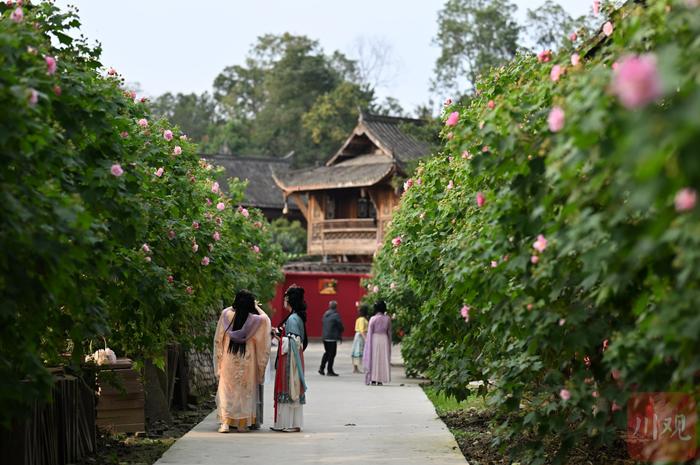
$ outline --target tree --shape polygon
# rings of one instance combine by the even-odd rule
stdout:
[[[313,152],[313,143],[309,133],[303,129],[302,117],[322,95],[332,92],[344,79],[332,65],[330,57],[325,56],[316,41],[303,41],[299,44],[296,40],[287,41],[280,57],[265,74],[264,83],[265,102],[256,115],[251,140],[253,145],[260,148],[264,153],[273,155],[284,154],[294,149],[300,158]]]
[[[401,105],[398,99],[388,96],[380,103],[376,103],[370,108],[372,112],[381,115],[388,116],[409,117],[408,113]]]
[[[158,97],[151,102],[151,108],[155,116],[168,119],[172,123],[176,125],[193,140],[196,142],[206,141],[210,126],[216,122],[216,103],[208,93],[204,93],[200,95],[194,93],[186,94],[179,93],[175,95],[169,92]]]
[[[209,127],[208,134],[200,144],[200,149],[203,153],[242,154],[250,154],[250,136],[253,120],[226,119],[222,119]]]
[[[472,87],[480,74],[495,66],[501,65],[514,57],[518,49],[518,38],[521,28],[513,17],[517,7],[508,0],[448,0],[438,15],[438,34],[434,41],[441,48],[441,53],[436,62],[434,79],[432,85],[433,91],[442,91],[456,96],[464,91],[466,86]]]
[[[290,221],[285,218],[277,218],[270,223],[270,231],[273,243],[275,243],[289,256],[298,256],[306,253],[307,245],[307,233],[298,220]]]
[[[592,16],[571,17],[560,4],[551,0],[546,0],[541,6],[535,9],[528,9],[524,28],[530,40],[535,47],[537,51],[547,49],[556,50],[571,43],[569,36],[574,31],[580,39],[586,38],[592,26]]]
[[[295,152],[295,166],[307,166],[317,164],[337,149],[357,121],[358,107],[386,114],[393,112],[403,115],[404,111],[395,99],[387,98],[383,104],[375,104],[374,85],[383,80],[390,62],[384,44],[379,42],[362,42],[361,62],[350,59],[341,52],[325,53],[317,40],[285,33],[280,35],[269,34],[261,36],[251,47],[243,65],[233,65],[225,68],[215,79],[212,94],[165,94],[157,98],[152,105],[154,112],[179,124],[186,133],[199,142],[201,151],[212,153],[243,153],[250,155],[283,156],[291,151]]]
[[[356,62],[337,51],[326,55],[318,42],[307,37],[286,33],[281,35],[264,35],[252,46],[244,66],[237,65],[226,68],[214,81],[214,97],[227,119],[236,124],[220,123],[212,132],[208,148],[273,156],[280,156],[295,150],[295,164],[311,165],[326,158],[342,141],[356,120],[358,107],[367,108],[373,100],[373,92],[369,86],[362,85]],[[212,148],[214,141],[221,145]]]
[[[373,91],[364,89],[357,85],[346,81],[337,86],[334,90],[319,97],[311,108],[302,117],[304,129],[310,134],[312,142],[318,147],[320,152],[328,155],[338,149],[348,136],[349,132],[356,123],[358,116],[358,108],[367,108],[373,99]],[[303,158],[300,162],[311,161],[307,154],[300,154]]]
[[[355,57],[359,81],[366,86],[375,89],[388,86],[395,79],[398,69],[398,64],[393,55],[393,48],[390,42],[384,38],[376,36],[372,37],[361,36],[357,38],[353,44],[351,55]]]

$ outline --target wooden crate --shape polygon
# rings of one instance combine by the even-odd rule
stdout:
[[[145,431],[144,397],[144,389],[140,374],[132,368],[132,362],[129,358],[118,359],[115,364],[101,365],[98,375],[97,427],[114,432],[123,432],[132,433]],[[113,376],[115,385],[109,382]]]

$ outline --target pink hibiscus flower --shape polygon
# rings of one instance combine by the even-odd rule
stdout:
[[[120,164],[113,164],[111,167],[110,171],[113,176],[118,177],[122,176],[124,172]]]
[[[479,208],[483,207],[486,201],[485,195],[481,192],[477,192],[476,197],[476,201],[477,205]]]
[[[11,13],[10,18],[13,22],[18,23],[22,22],[24,18],[24,14],[22,8],[18,7]]]
[[[613,24],[609,21],[607,21],[603,26],[603,28],[602,29],[604,34],[608,37],[612,35],[614,30]]]
[[[621,61],[615,71],[612,86],[613,93],[616,94],[622,105],[629,109],[635,109],[640,108],[660,98],[663,94],[661,78],[657,66],[656,57],[651,54],[637,56],[628,56]]]
[[[694,209],[696,204],[697,196],[697,190],[690,188],[684,188],[677,192],[674,200],[675,208],[677,212],[686,212]]]
[[[550,131],[555,132],[559,132],[564,127],[565,121],[565,115],[564,111],[561,107],[555,106],[551,110],[548,116],[548,124]]]
[[[50,76],[51,75],[55,74],[57,67],[57,63],[55,58],[51,56],[46,56],[44,57],[47,68],[47,72]]]
[[[560,78],[563,73],[564,73],[564,69],[562,66],[558,65],[554,65],[550,73],[550,78],[553,82],[557,82]]]
[[[548,243],[548,241],[542,234],[539,234],[536,240],[533,244],[533,248],[535,248],[538,252],[542,253],[547,247]]]
[[[446,125],[451,127],[456,126],[459,120],[459,112],[454,112],[450,113],[445,123]]]
[[[551,61],[552,55],[552,51],[548,49],[542,51],[537,54],[537,58],[538,62],[545,63]]]

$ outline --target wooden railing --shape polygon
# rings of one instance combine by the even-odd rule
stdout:
[[[324,220],[310,225],[311,231],[308,252],[312,254],[333,255],[362,255],[371,254],[376,250],[378,243],[378,229],[375,220],[362,218],[356,219],[343,219]]]

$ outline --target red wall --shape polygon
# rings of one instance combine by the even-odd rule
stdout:
[[[328,308],[328,303],[332,300],[336,300],[338,304],[338,311],[342,319],[345,330],[343,335],[345,339],[351,339],[354,335],[354,324],[357,317],[357,309],[356,304],[366,292],[360,285],[360,279],[370,277],[364,274],[342,274],[318,272],[286,272],[284,282],[277,286],[276,295],[270,303],[274,313],[272,319],[273,325],[278,325],[286,315],[288,311],[283,308],[283,293],[290,285],[295,284],[304,288],[307,305],[307,329],[309,338],[320,338],[322,334],[322,315]],[[319,294],[319,280],[332,278],[337,280],[337,294]]]

